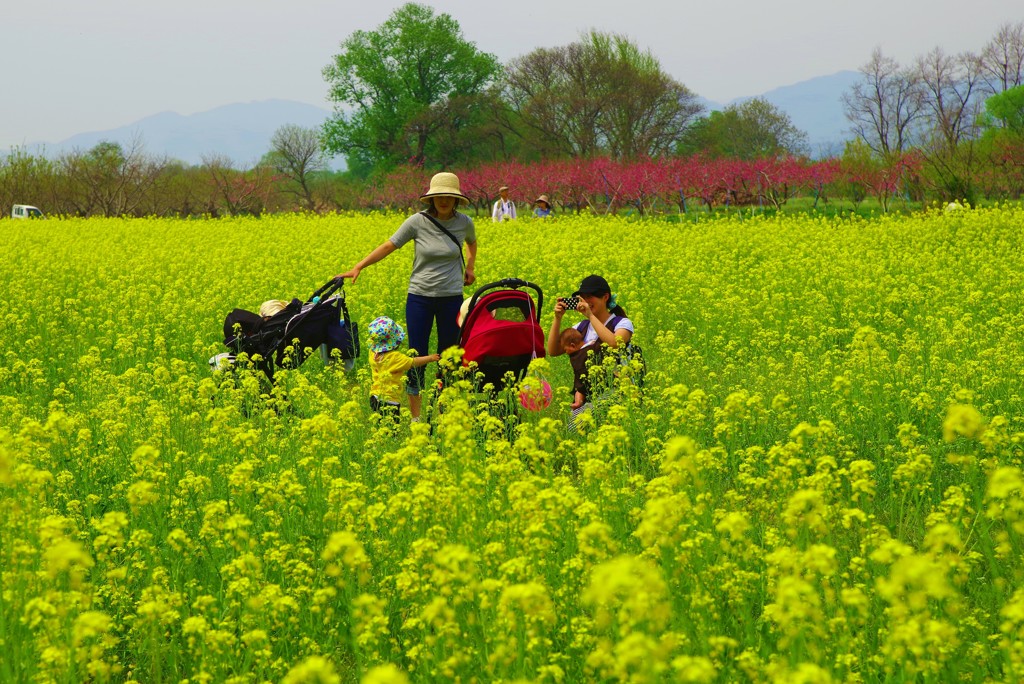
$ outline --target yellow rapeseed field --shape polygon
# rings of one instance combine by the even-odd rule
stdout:
[[[634,323],[649,366],[643,391],[623,380],[613,406],[571,433],[565,428],[572,374],[564,357],[534,364],[556,389],[552,407],[528,414],[511,434],[460,382],[428,400],[440,407],[431,424],[389,430],[370,415],[366,358],[349,374],[314,357],[299,369],[282,371],[272,392],[250,371],[212,374],[206,360],[220,351],[224,314],[274,298],[304,298],[393,233],[402,215],[276,216],[214,220],[58,220],[0,224],[0,680],[50,682],[410,682],[419,681],[844,682],[917,681],[1015,682],[1024,678],[1024,247],[1024,209],[1009,207],[847,220],[806,216],[726,218],[688,223],[570,216],[497,225],[479,221],[479,281],[521,276],[545,288],[545,331],[554,296],[570,294],[585,274],[604,274]],[[352,314],[363,326],[380,314],[402,321],[412,247],[368,269],[346,290]]]

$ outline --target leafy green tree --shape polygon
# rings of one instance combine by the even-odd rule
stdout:
[[[214,189],[201,167],[188,165],[180,161],[171,161],[164,167],[159,181],[148,195],[139,212],[144,216],[195,216],[207,214],[212,215],[216,212]]]
[[[337,113],[324,126],[324,146],[328,151],[345,155],[350,168],[367,171],[376,168],[388,168],[403,162],[437,164],[433,156],[444,156],[443,151],[431,150],[431,143],[439,131],[447,130],[448,137],[473,123],[473,108],[466,109],[466,101],[482,95],[499,70],[499,63],[494,56],[481,51],[463,37],[459,23],[447,14],[436,15],[430,7],[409,2],[398,9],[375,31],[356,31],[341,44],[342,50],[322,72],[330,87],[329,99],[336,104]],[[456,111],[471,116],[450,116]]]
[[[9,213],[12,205],[28,203],[42,207],[45,212],[58,213],[58,208],[49,203],[50,195],[47,191],[51,184],[51,180],[54,173],[53,164],[41,154],[35,155],[20,147],[14,147],[7,155],[0,155],[0,212]]]
[[[1024,84],[1008,89],[990,97],[985,102],[985,124],[990,136],[1001,131],[1014,136],[1024,136]]]
[[[916,75],[921,87],[922,111],[919,123],[918,148],[923,156],[923,180],[934,188],[942,199],[975,201],[975,179],[980,159],[976,147],[982,87],[981,59],[973,53],[949,55],[939,46],[917,59]]]
[[[541,156],[589,156],[607,154],[619,158],[655,156],[671,150],[678,139],[702,109],[694,94],[663,71],[657,59],[624,36],[593,31],[573,44],[552,49],[542,48],[514,60],[506,67],[502,80],[502,97],[509,106],[503,124],[506,130],[542,152]]]
[[[985,102],[985,113],[982,118],[983,135],[979,143],[980,155],[985,165],[982,171],[982,182],[989,197],[998,196],[1019,199],[1024,193],[1024,85],[1017,85],[990,97]]]
[[[978,95],[982,81],[980,58],[972,53],[964,53],[955,56],[947,54],[941,47],[937,47],[917,60],[917,78],[921,86],[922,104],[923,139],[928,146],[939,145],[948,149],[955,148],[958,144],[975,136],[980,99]]]
[[[154,158],[145,154],[141,139],[136,137],[125,147],[116,142],[102,141],[84,153],[76,151],[61,155],[57,161],[59,172],[64,178],[65,187],[60,194],[70,203],[67,212],[84,216],[91,215],[116,216],[136,214],[150,191],[159,180],[167,163],[166,158]]]
[[[580,158],[601,154],[596,134],[597,125],[604,103],[600,93],[607,88],[601,86],[582,43],[574,43],[559,48],[540,48],[511,61],[503,73],[501,98],[508,106],[502,121],[503,127],[525,147],[538,150],[541,157],[575,156]]]
[[[265,211],[270,203],[271,196],[274,192],[273,177],[273,169],[265,164],[258,164],[249,170],[237,170],[230,159],[221,155],[203,155],[202,173],[213,188],[210,212],[212,216],[227,215],[257,215]]]
[[[717,157],[735,158],[747,160],[782,155],[806,155],[808,146],[807,135],[793,124],[789,115],[763,98],[754,98],[739,104],[730,105],[722,111],[715,111],[692,126],[683,138],[678,151],[683,154],[691,154],[701,152]]]
[[[694,94],[663,71],[657,58],[649,50],[643,50],[624,36],[593,31],[584,40],[597,74],[606,74],[608,90],[603,94],[608,103],[598,121],[598,130],[612,156],[618,158],[634,158],[642,156],[655,156],[669,151],[690,123],[703,109]]]

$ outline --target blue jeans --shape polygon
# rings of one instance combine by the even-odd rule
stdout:
[[[441,297],[431,297],[408,293],[406,305],[406,321],[408,329],[408,343],[410,349],[415,349],[418,356],[427,355],[430,335],[435,321],[437,326],[438,353],[459,343],[460,333],[457,318],[463,299],[460,295]],[[425,370],[422,366],[408,370],[406,393],[417,396],[424,385]]]

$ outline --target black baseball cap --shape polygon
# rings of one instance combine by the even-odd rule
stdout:
[[[573,296],[586,295],[598,295],[611,292],[608,282],[602,277],[598,275],[589,275],[583,279],[577,291],[573,293]]]

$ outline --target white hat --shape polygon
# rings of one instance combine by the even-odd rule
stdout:
[[[462,327],[469,312],[469,308],[472,298],[465,298],[460,308],[460,310],[457,316],[457,326]]]

